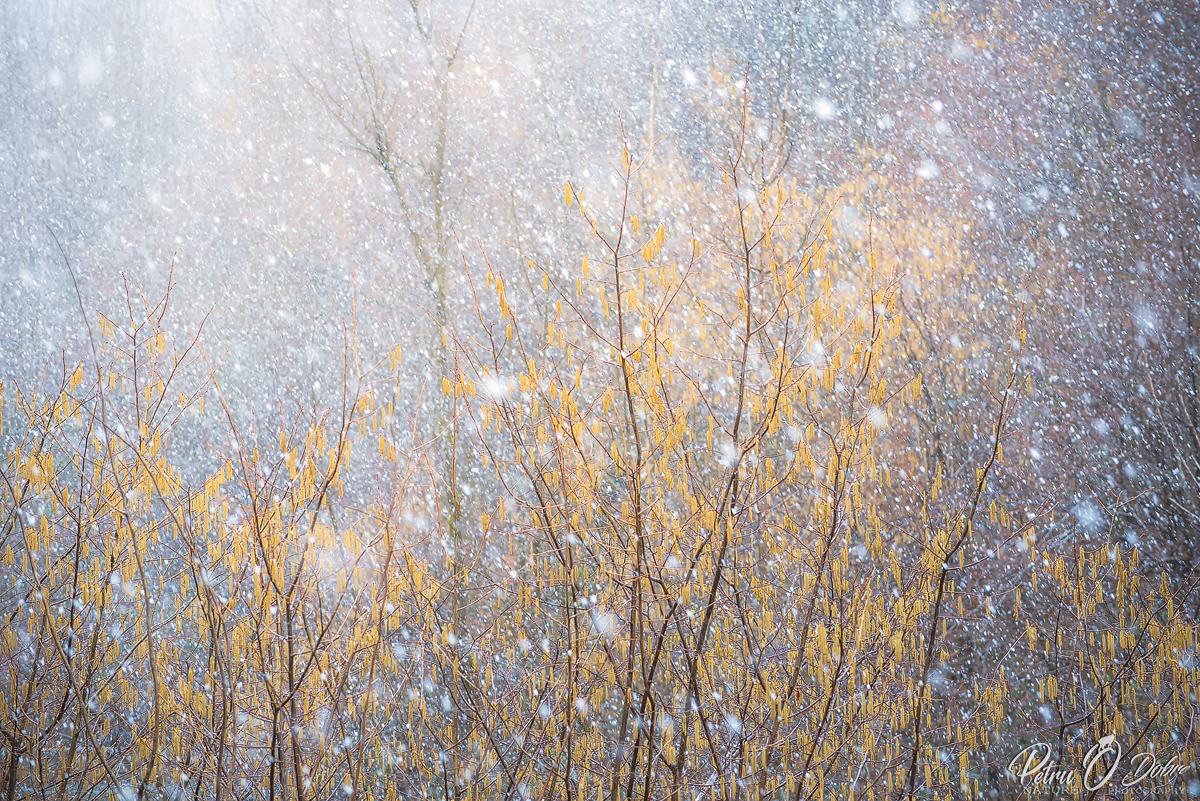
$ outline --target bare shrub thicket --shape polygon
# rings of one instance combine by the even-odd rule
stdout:
[[[919,230],[895,212],[836,229],[823,202],[748,165],[745,138],[735,138],[704,198],[663,226],[650,199],[672,199],[654,169],[624,148],[613,164],[618,190],[567,185],[562,201],[589,244],[568,263],[461,269],[477,318],[448,327],[444,374],[422,388],[412,419],[397,413],[406,359],[401,347],[369,364],[346,321],[341,403],[331,408],[259,409],[250,421],[234,414],[198,345],[170,326],[169,296],[147,302],[133,289],[122,312],[86,310],[93,348],[76,363],[63,359],[54,391],[4,386],[0,564],[3,788],[6,798],[593,799],[984,797],[1013,791],[1001,774],[1018,748],[1042,738],[1067,762],[1111,732],[1135,749],[1194,755],[1195,580],[1153,568],[1156,556],[1122,539],[1056,534],[1055,505],[1031,501],[1025,421],[1035,384],[1026,357],[1023,307],[996,312],[994,336],[954,363],[936,333],[942,309],[921,305],[944,274],[909,256],[969,262],[950,221],[927,220]],[[200,418],[220,433],[199,444],[188,439]],[[458,478],[453,493],[438,490],[443,471]],[[422,409],[443,423],[431,436]],[[542,308],[534,324],[515,308]]]

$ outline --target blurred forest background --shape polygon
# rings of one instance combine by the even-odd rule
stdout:
[[[1068,762],[1106,734],[1195,761],[1200,489],[1200,7],[1197,3],[760,0],[543,3],[510,0],[75,2],[0,6],[0,424],[4,723],[0,791],[10,797],[463,798],[1012,797],[1018,784],[1003,771],[1022,746],[1045,740]],[[1162,791],[1200,794],[1194,771]]]
[[[753,139],[761,142],[761,176],[788,179],[830,206],[836,224],[849,230],[876,220],[897,230],[883,245],[909,264],[931,259],[938,284],[979,312],[929,331],[940,356],[999,335],[988,323],[1030,292],[1035,369],[1057,425],[1037,425],[1047,458],[1099,485],[1127,482],[1123,437],[1149,391],[1185,420],[1197,417],[1190,397],[1195,289],[1197,65],[1194,4],[902,2],[573,5],[506,4],[138,3],[6,4],[2,28],[4,68],[0,298],[5,378],[28,379],[81,340],[73,288],[47,225],[77,261],[87,308],[106,308],[123,298],[122,277],[160,291],[174,262],[179,283],[177,323],[192,330],[211,312],[207,345],[242,412],[282,397],[305,402],[332,390],[344,343],[339,321],[351,314],[351,282],[357,282],[360,346],[380,356],[427,316],[431,298],[407,289],[425,284],[426,264],[455,262],[443,284],[452,308],[469,302],[458,264],[478,272],[484,256],[517,266],[529,258],[574,260],[582,233],[567,224],[559,203],[565,180],[612,191],[608,162],[624,138],[650,162],[662,187],[655,219],[687,222],[720,178],[708,154],[726,145],[747,76]],[[902,228],[939,225],[949,230],[964,259],[938,259],[904,247]],[[1132,487],[1157,487],[1164,477],[1148,464]],[[1169,353],[1179,359],[1152,385],[1138,371],[1164,366]],[[929,287],[910,276],[914,303],[929,301]],[[867,199],[847,204],[846,184]],[[1111,448],[1119,463],[1092,457]]]

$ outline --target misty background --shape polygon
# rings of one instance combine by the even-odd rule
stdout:
[[[440,291],[448,321],[470,308],[467,274],[493,264],[576,263],[583,232],[565,223],[561,188],[569,180],[603,205],[623,143],[651,160],[661,191],[654,211],[677,231],[695,223],[706,202],[697,191],[718,181],[712,159],[731,143],[745,101],[762,181],[792,180],[822,199],[841,225],[889,227],[891,256],[912,264],[907,297],[937,358],[960,361],[962,344],[1004,337],[1017,308],[1029,315],[1030,357],[1046,395],[1027,425],[1038,451],[1062,456],[1054,472],[1142,492],[1196,468],[1197,134],[1200,118],[1196,3],[1030,2],[701,2],[666,0],[637,4],[508,2],[218,2],[13,2],[0,9],[0,182],[0,379],[42,381],[86,349],[76,290],[51,231],[70,259],[85,308],[119,319],[127,286],[160,293],[174,270],[173,324],[195,333],[239,415],[287,401],[317,403],[340,384],[350,325],[367,358],[379,358],[401,342],[415,387],[431,375],[428,331]],[[928,249],[906,246],[904,233],[935,220],[953,234],[961,257],[920,267]],[[863,202],[844,202],[847,184],[866,185]],[[922,303],[937,301],[940,327]]]

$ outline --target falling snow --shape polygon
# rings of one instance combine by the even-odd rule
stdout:
[[[909,0],[550,2],[503,0],[16,3],[0,11],[0,571],[0,791],[13,798],[468,799],[1009,798],[1065,780],[1084,792],[1200,797],[1196,757],[1200,509],[1200,14],[1195,0],[1012,3]],[[1088,787],[1090,754],[1117,778]]]

